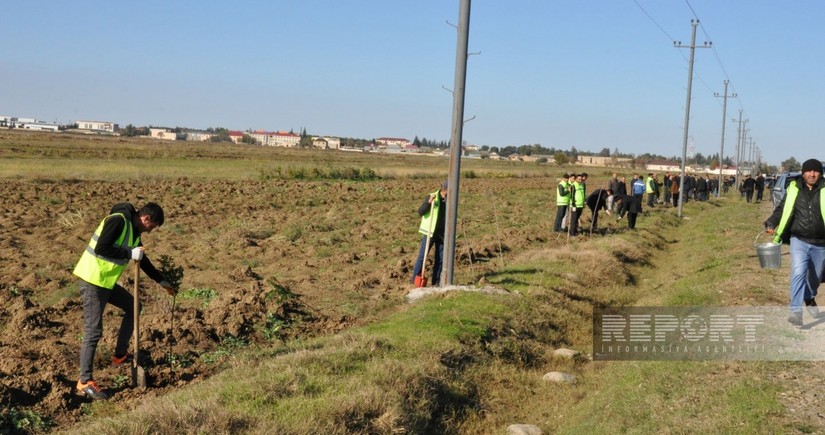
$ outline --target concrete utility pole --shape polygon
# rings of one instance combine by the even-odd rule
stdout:
[[[719,157],[719,171],[717,191],[717,198],[721,198],[723,176],[722,169],[724,157],[724,149],[726,125],[726,116],[727,102],[728,98],[736,98],[738,94],[734,93],[728,96],[728,90],[729,80],[724,80],[724,96],[720,96],[718,93],[714,93],[714,97],[723,97],[723,103],[722,126],[721,139],[721,143]]]
[[[692,85],[694,58],[696,33],[697,26],[699,25],[699,20],[691,20],[692,30],[692,36],[690,48],[688,81],[685,113],[683,145],[682,152],[681,173],[679,185],[678,218],[681,218],[685,193],[684,188],[684,182],[686,175],[686,165],[690,112],[690,106],[692,94]],[[679,48],[683,48],[680,42],[674,41],[674,47]],[[711,47],[711,43],[706,41],[702,48],[707,48]]]
[[[734,166],[735,164],[735,183],[734,188],[738,191],[740,180],[740,152],[742,132],[742,114],[743,110],[741,108],[739,111],[739,117],[738,121],[734,119],[733,121],[738,123],[737,132],[737,141],[735,157]]]
[[[469,31],[469,24],[471,0],[460,0],[454,88],[453,93],[454,98],[453,105],[452,128],[450,152],[450,166],[448,182],[447,211],[445,218],[445,238],[443,272],[439,286],[452,285],[454,276],[455,246],[455,239],[457,224],[461,151],[464,119],[464,107]]]

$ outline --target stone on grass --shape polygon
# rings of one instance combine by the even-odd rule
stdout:
[[[574,358],[580,354],[580,352],[573,350],[564,348],[560,348],[555,350],[554,349],[553,355],[557,357],[572,358],[570,359]]]
[[[560,372],[549,372],[544,375],[542,379],[546,381],[554,382],[559,383],[576,383],[576,377],[572,375],[566,373]]]
[[[542,435],[542,432],[540,428],[534,425],[524,424],[513,424],[507,427],[507,435]]]

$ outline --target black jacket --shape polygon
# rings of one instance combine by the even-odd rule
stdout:
[[[812,189],[808,189],[803,178],[799,175],[794,182],[800,187],[789,220],[780,236],[785,243],[793,236],[798,238],[805,242],[820,245],[825,245],[825,225],[820,209],[820,192],[825,186],[825,180],[820,179]],[[779,225],[787,197],[787,193],[772,214],[765,222],[765,228],[775,228]]]
[[[598,211],[598,209],[603,209],[607,210],[607,199],[609,195],[606,190],[601,188],[595,190],[585,198],[585,203],[591,211]]]
[[[623,217],[625,213],[632,213],[637,214],[641,212],[641,207],[638,198],[634,196],[628,195],[621,195],[614,198],[614,201],[620,201],[617,209],[617,213],[618,217]]]

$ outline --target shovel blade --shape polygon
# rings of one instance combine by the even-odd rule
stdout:
[[[146,389],[147,387],[146,375],[145,371],[143,367],[138,365],[132,366],[132,386],[141,389]]]
[[[427,285],[427,277],[426,277],[422,275],[419,275],[414,277],[414,284],[416,288],[426,287]]]

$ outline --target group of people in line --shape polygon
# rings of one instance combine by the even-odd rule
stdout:
[[[718,177],[686,174],[683,184],[680,175],[666,172],[661,180],[658,174],[648,173],[646,177],[639,173],[633,175],[629,183],[626,177],[613,173],[605,188],[596,189],[588,195],[586,187],[587,173],[575,174],[564,173],[555,189],[557,210],[553,231],[558,232],[566,232],[573,236],[578,235],[581,228],[580,221],[585,206],[591,211],[591,231],[597,228],[598,212],[603,209],[609,216],[613,213],[617,213],[617,221],[627,216],[629,229],[635,229],[637,215],[643,212],[643,206],[651,207],[662,206],[678,206],[681,191],[687,192],[682,199],[684,203],[690,200],[707,201],[710,195],[716,195],[721,187],[725,193],[735,184],[735,177],[724,177],[721,186]],[[760,174],[756,179],[749,174],[740,188],[743,197],[750,203],[755,192],[757,202],[761,201],[766,183],[765,176]]]

